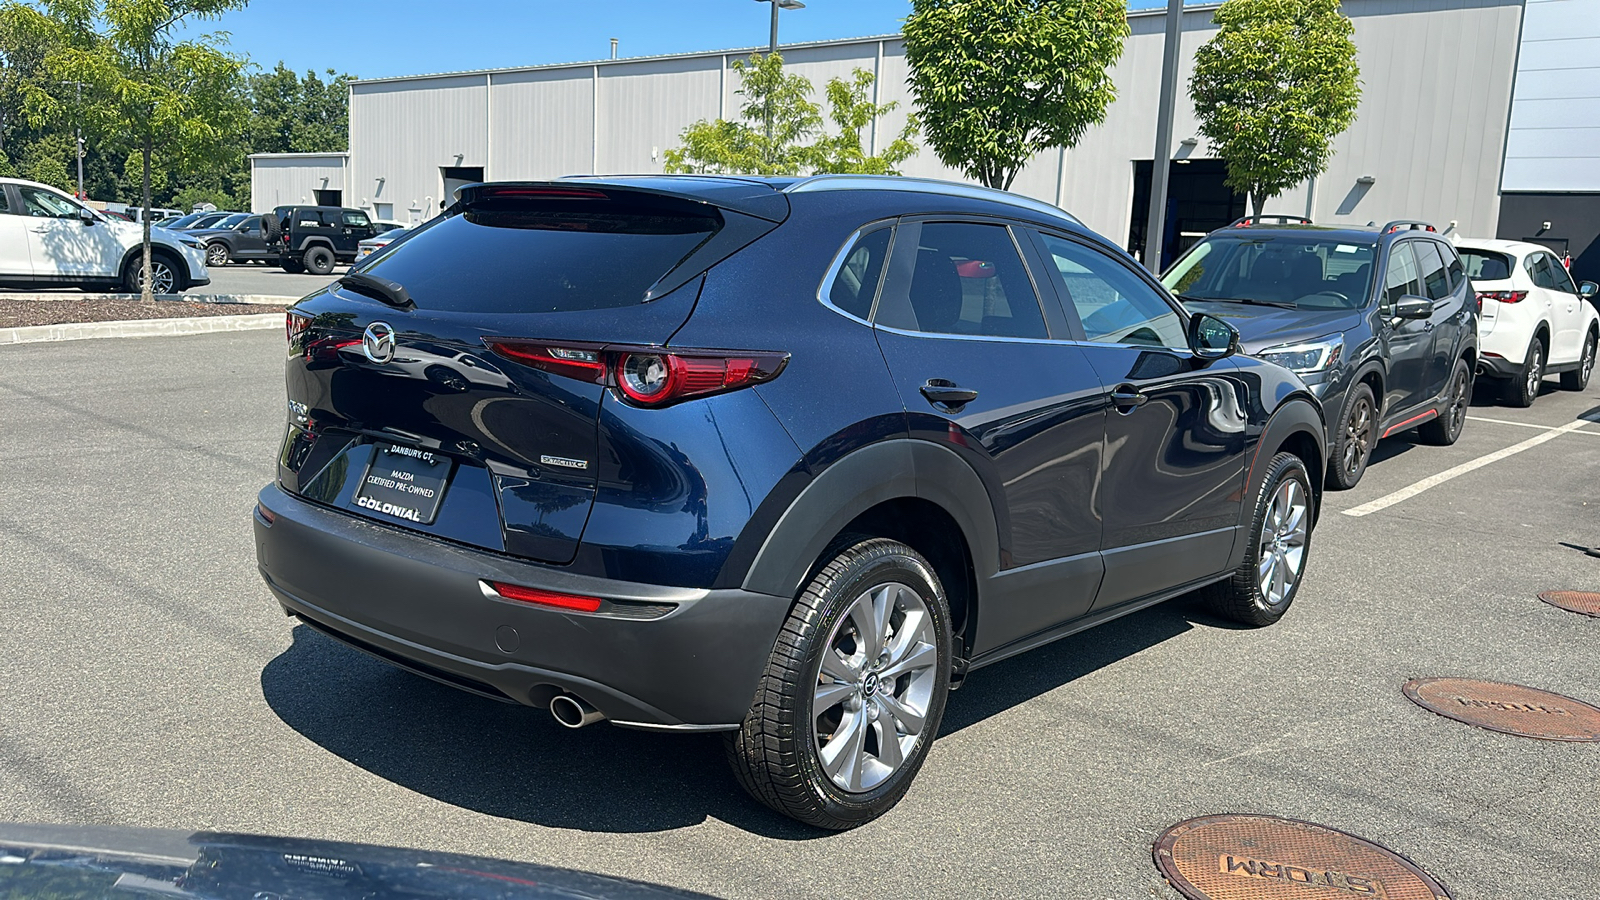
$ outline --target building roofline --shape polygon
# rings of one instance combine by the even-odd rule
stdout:
[[[297,159],[339,157],[348,158],[351,154],[347,151],[335,151],[333,152],[302,152],[280,153],[259,153],[246,155],[248,159]]]
[[[566,69],[599,67],[676,60],[713,58],[727,56],[743,56],[767,50],[762,46],[757,46],[611,59],[607,58],[583,61],[430,73],[351,80],[349,84],[353,89],[359,86],[475,76],[486,76]],[[901,32],[876,35],[784,44],[779,45],[779,51],[843,46],[855,44],[868,44],[902,39]],[[1165,7],[1154,7],[1149,9],[1129,10],[1127,14],[1130,19],[1165,15]],[[1185,13],[1215,9],[1221,2],[1205,2],[1197,4],[1185,3]]]

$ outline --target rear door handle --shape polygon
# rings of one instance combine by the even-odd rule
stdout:
[[[1112,403],[1122,412],[1128,413],[1148,402],[1149,397],[1131,385],[1120,385],[1111,392]]]
[[[922,395],[931,403],[944,406],[957,407],[964,405],[976,399],[979,393],[975,390],[962,388],[949,380],[937,379],[931,379],[920,388]]]

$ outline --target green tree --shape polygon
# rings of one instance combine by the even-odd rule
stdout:
[[[1034,155],[1050,147],[1074,147],[1090,125],[1102,122],[1117,92],[1108,71],[1120,58],[1128,32],[1126,0],[914,0],[903,29],[912,93],[930,144],[943,162],[992,188],[1009,189],[1019,172]]]
[[[0,8],[0,152],[4,152],[9,130],[26,112],[27,87],[41,77],[50,33],[29,10],[7,5]]]
[[[348,150],[348,86],[351,76],[338,74],[332,69],[326,70],[327,80],[308,70],[303,78],[280,62],[272,70],[255,73],[249,79],[252,109],[249,138],[250,149],[252,153],[338,152]]]
[[[805,76],[784,74],[782,55],[752,54],[748,62],[741,60],[731,63],[742,82],[738,92],[745,99],[739,120],[702,120],[686,128],[680,137],[683,146],[666,151],[665,170],[674,173],[728,173],[778,175],[824,172],[898,174],[894,167],[916,153],[917,117],[910,117],[898,137],[879,154],[867,155],[862,146],[862,133],[878,117],[896,110],[898,103],[876,104],[868,99],[876,77],[870,72],[856,68],[849,81],[833,78],[825,88],[830,107],[828,115],[838,133],[828,135],[820,106],[810,99],[814,88]]]
[[[1228,0],[1214,13],[1218,34],[1197,50],[1190,88],[1201,132],[1226,164],[1228,185],[1249,195],[1255,215],[1260,215],[1267,200],[1326,169],[1332,154],[1332,139],[1353,124],[1361,92],[1352,21],[1341,14],[1338,0]]]
[[[85,102],[77,110],[88,133],[124,143],[139,154],[141,203],[145,211],[141,271],[144,298],[150,299],[150,222],[152,163],[158,158],[180,173],[203,171],[218,160],[237,158],[249,114],[244,92],[243,60],[224,51],[222,35],[179,41],[173,32],[188,20],[209,20],[244,6],[247,0],[39,0],[38,10],[12,0],[7,8],[29,10],[39,17],[35,24],[57,36],[44,60],[45,79],[29,87],[29,111],[36,121],[60,120],[74,104],[73,88],[60,85],[81,82]]]

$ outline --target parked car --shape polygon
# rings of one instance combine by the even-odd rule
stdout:
[[[407,233],[409,229],[405,226],[387,228],[374,236],[361,241],[358,245],[357,260],[363,259],[393,242]]]
[[[1222,615],[1254,627],[1278,621],[1298,595],[1320,499],[1324,440],[1320,403],[1297,376],[1275,364],[1235,355],[1237,332],[1211,315],[1186,313],[1131,257],[1049,204],[971,186],[891,177],[744,178],[640,176],[466,186],[451,209],[288,310],[288,422],[275,482],[262,490],[253,518],[261,573],[285,611],[310,627],[412,671],[482,696],[544,708],[570,728],[601,721],[665,732],[723,732],[736,776],[753,797],[821,828],[852,828],[884,812],[904,794],[938,732],[947,693],[972,670],[1197,588]]]
[[[60,191],[43,184],[0,177],[0,286],[33,288],[67,286],[138,291],[142,284],[142,225],[104,217]],[[152,289],[157,293],[175,293],[210,282],[201,243],[182,233],[152,226]]]
[[[277,259],[276,249],[268,247],[265,234],[262,215],[246,215],[231,227],[193,232],[205,245],[208,266],[221,266],[233,262],[263,262]]]
[[[98,211],[105,217],[129,222],[136,221],[131,217],[124,213],[107,209]]]
[[[166,228],[170,230],[182,230],[197,220],[209,214],[203,212],[196,212],[183,215],[178,215],[156,220],[153,226]]]
[[[1459,438],[1471,397],[1478,352],[1475,300],[1456,250],[1429,224],[1397,220],[1381,227],[1322,227],[1293,216],[1247,217],[1200,240],[1161,279],[1192,310],[1215,314],[1239,328],[1246,352],[1284,365],[1299,374],[1322,400],[1329,441],[1328,485],[1345,490],[1359,483],[1377,441],[1414,428],[1425,443],[1448,446]]]
[[[284,206],[275,208],[264,220],[267,243],[276,250],[278,262],[285,271],[326,275],[332,272],[336,264],[353,262],[357,258],[360,241],[374,236],[377,232],[367,214],[363,210],[328,206]]]
[[[226,212],[228,211],[212,211],[199,214],[197,218],[185,225],[172,227],[184,230],[199,230],[217,227],[226,227],[226,221],[230,218],[236,216],[242,217],[249,214]]]
[[[411,227],[406,223],[389,220],[373,220],[372,225],[376,234],[382,234],[391,231]]]
[[[1460,240],[1457,245],[1480,305],[1478,329],[1482,351],[1478,365],[1478,374],[1496,381],[1506,402],[1524,408],[1534,403],[1546,376],[1559,373],[1563,389],[1584,390],[1593,371],[1600,334],[1600,315],[1590,301],[1600,289],[1593,281],[1575,285],[1564,264],[1546,248],[1532,243],[1496,240]]]

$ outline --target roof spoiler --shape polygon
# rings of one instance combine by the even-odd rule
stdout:
[[[1301,216],[1272,214],[1242,217],[1229,224],[1229,228],[1245,228],[1262,224],[1267,220],[1272,220],[1280,224],[1303,224],[1308,225],[1313,224],[1310,218]]]
[[[1386,234],[1403,230],[1420,230],[1437,233],[1436,227],[1430,223],[1418,220],[1395,220],[1385,224],[1381,229],[1381,233]]]
[[[552,181],[473,182],[456,190],[456,206],[469,207],[493,196],[514,196],[558,200],[607,199],[629,194],[651,195],[707,205],[776,223],[784,222],[790,211],[786,196],[766,184],[745,180],[700,176],[647,176],[631,177],[570,176]]]

